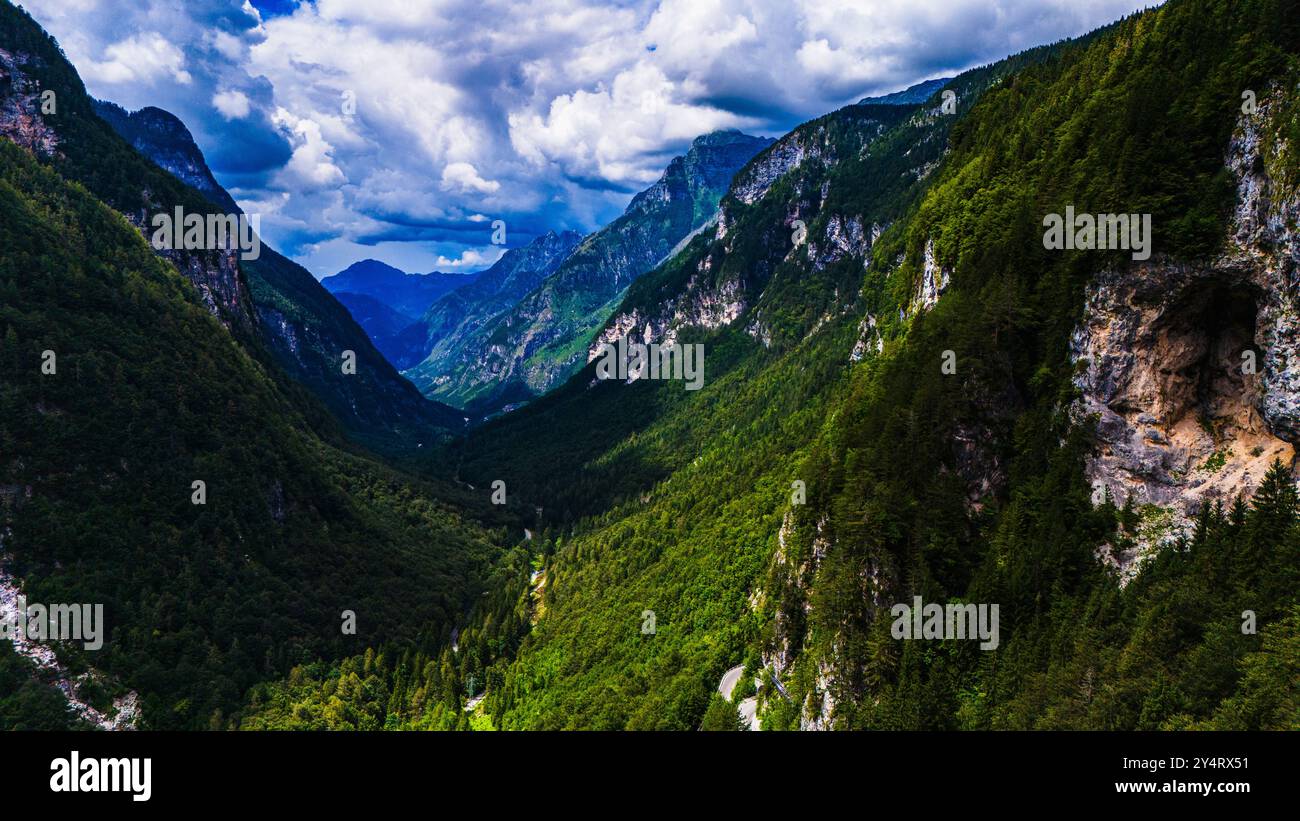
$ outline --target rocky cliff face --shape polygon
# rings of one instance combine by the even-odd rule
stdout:
[[[131,113],[112,103],[92,100],[95,112],[141,155],[148,158],[173,177],[197,191],[225,214],[243,213],[231,196],[215,180],[190,132],[178,118],[166,111],[150,107]],[[252,302],[246,279],[238,261],[238,253],[235,249],[201,251],[178,249],[156,250],[194,284],[204,305],[228,327],[244,333],[252,333],[254,324]],[[156,209],[147,207],[138,212],[126,213],[127,218],[147,237],[153,230],[149,221]],[[165,214],[171,210],[167,197],[154,197],[151,190],[145,188],[145,201]],[[196,210],[191,203],[186,209]]]
[[[25,65],[36,59],[32,55],[10,52],[0,47],[0,134],[39,156],[50,157],[57,153],[58,137],[53,128],[46,124],[41,113],[42,104],[41,97],[43,91],[38,83],[24,71]]]
[[[791,135],[780,140],[747,167],[737,176],[730,193],[743,204],[750,205],[759,200],[777,180],[805,162],[828,164],[832,161],[832,154],[824,127],[811,134]],[[719,234],[726,234],[726,222],[719,226]]]
[[[159,255],[171,262],[196,288],[204,305],[228,327],[251,333],[251,313],[252,300],[238,260],[238,250],[191,251],[181,250],[160,250]],[[136,224],[146,234],[148,229]]]
[[[713,261],[712,257],[707,257],[699,263],[697,274],[688,281],[683,292],[668,299],[654,310],[643,313],[639,307],[615,316],[588,346],[586,362],[594,361],[605,344],[616,344],[619,339],[625,337],[631,342],[669,346],[676,343],[681,330],[687,327],[709,331],[729,325],[739,318],[745,309],[744,284],[737,278],[730,278],[716,285],[707,284]]]
[[[1086,316],[1073,335],[1071,355],[1078,371],[1075,382],[1082,394],[1074,409],[1078,419],[1096,419],[1097,447],[1086,468],[1098,502],[1108,493],[1118,506],[1131,498],[1147,523],[1136,542],[1104,557],[1115,564],[1126,579],[1135,575],[1140,559],[1188,528],[1202,504],[1230,504],[1238,494],[1251,495],[1274,459],[1293,466],[1300,429],[1300,310],[1296,271],[1300,248],[1295,226],[1300,215],[1300,193],[1283,179],[1279,160],[1290,148],[1276,137],[1282,91],[1274,91],[1252,115],[1242,115],[1227,152],[1226,165],[1236,183],[1236,205],[1225,250],[1208,264],[1188,264],[1165,259],[1103,271],[1088,288]]]
[[[871,142],[909,113],[897,107],[852,106],[800,127],[771,145],[736,174],[727,196],[722,199],[710,247],[704,240],[695,256],[681,255],[693,268],[680,285],[664,288],[655,296],[632,295],[593,339],[587,351],[587,361],[594,360],[603,344],[611,344],[624,335],[634,342],[672,344],[684,328],[712,331],[744,318],[745,332],[768,348],[775,340],[771,317],[788,298],[781,285],[769,294],[769,281],[781,269],[792,279],[806,279],[805,274],[831,277],[827,270],[836,269],[835,278],[846,278],[843,289],[832,285],[823,298],[819,313],[786,332],[800,336],[814,332],[855,303],[858,282],[883,227],[839,205],[845,186],[834,186],[835,175],[846,160],[861,160]],[[756,220],[755,210],[782,180],[786,185],[781,202],[770,205],[782,214],[778,222]],[[760,257],[739,266],[726,264],[729,258],[744,256],[754,247],[761,248]]]
[[[881,117],[879,107],[873,106],[850,107],[802,126],[781,138],[760,154],[736,176],[729,194],[744,205],[751,205],[763,197],[776,181],[803,165],[829,167],[864,150],[866,145],[885,131],[894,117]]]

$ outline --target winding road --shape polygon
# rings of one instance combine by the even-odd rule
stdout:
[[[744,672],[745,666],[741,664],[726,671],[720,681],[717,690],[724,698],[731,701],[734,690]],[[743,699],[738,706],[738,710],[752,732],[760,729],[760,723],[756,715],[757,703],[757,697]]]

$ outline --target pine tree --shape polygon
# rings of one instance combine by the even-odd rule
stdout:
[[[1295,524],[1300,502],[1291,473],[1279,460],[1275,460],[1252,500],[1253,510],[1248,520],[1240,550],[1236,553],[1234,567],[1236,580],[1243,588],[1258,594],[1260,580],[1273,574],[1267,572]]]
[[[714,692],[712,696],[700,727],[701,731],[743,731],[747,728],[739,712],[733,704],[722,697],[720,693]]]

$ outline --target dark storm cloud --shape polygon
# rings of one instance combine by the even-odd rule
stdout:
[[[599,0],[446,0],[316,0],[308,4],[279,0],[139,0],[44,0],[32,12],[60,41],[95,95],[133,109],[156,104],[185,120],[218,177],[247,208],[262,214],[266,238],[322,275],[380,249],[420,268],[484,265],[500,253],[473,228],[499,218],[512,225],[512,244],[552,228],[589,230],[611,219],[699,134],[728,126],[770,136],[867,95],[883,93],[1089,30],[1142,6],[1137,0],[651,0],[613,4]]]

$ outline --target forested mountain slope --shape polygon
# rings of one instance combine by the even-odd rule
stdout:
[[[463,417],[442,404],[426,401],[377,351],[362,329],[310,273],[262,243],[258,260],[244,259],[239,250],[169,250],[160,252],[194,283],[208,306],[256,356],[264,356],[312,393],[356,440],[387,451],[412,451],[418,443],[463,427]],[[142,113],[111,118],[123,135],[98,116],[97,110],[112,111],[88,97],[80,78],[54,42],[26,13],[3,0],[0,14],[0,134],[29,149],[67,179],[83,184],[91,193],[120,212],[139,228],[152,230],[153,215],[173,213],[178,206],[188,214],[220,214],[230,198],[224,191],[202,194],[136,151],[128,140],[157,153],[158,163],[180,171],[203,162],[201,154],[180,122],[163,111],[149,117],[148,139],[140,139]],[[343,374],[344,351],[356,353],[356,374]],[[46,114],[41,94],[53,90],[55,107]],[[317,421],[322,431],[332,423]],[[313,420],[320,410],[310,409]]]
[[[102,651],[61,645],[58,656],[71,677],[98,671],[78,684],[78,697],[102,708],[128,689],[138,693],[143,728],[224,728],[253,682],[285,676],[296,662],[360,653],[367,644],[399,639],[409,646],[442,646],[480,592],[500,538],[469,518],[503,519],[465,492],[423,482],[341,448],[327,419],[308,419],[320,408],[262,354],[241,269],[215,260],[216,252],[155,253],[138,229],[138,216],[166,201],[202,210],[213,205],[139,155],[95,116],[74,72],[30,19],[6,3],[0,9],[0,259],[0,566],[33,602],[103,603],[107,633]],[[4,727],[55,727],[73,723],[56,691],[7,645],[0,661],[0,725]],[[290,285],[308,274],[265,248],[251,290],[261,308],[261,288],[274,275]],[[317,285],[281,310],[344,311]],[[42,88],[58,88],[57,129],[32,114]],[[330,301],[324,307],[304,302],[316,291]],[[356,632],[344,631],[346,610],[356,615]],[[198,269],[227,279],[194,277]]]
[[[740,697],[756,694],[763,728],[1294,728],[1300,725],[1297,497],[1289,463],[1254,468],[1259,430],[1290,445],[1295,259],[1300,22],[1281,0],[1175,0],[1076,41],[1038,49],[953,79],[957,112],[945,115],[940,94],[882,131],[854,106],[800,127],[737,174],[717,227],[633,285],[602,331],[606,340],[644,335],[706,345],[706,386],[692,393],[675,381],[598,381],[592,364],[552,394],[475,432],[447,458],[471,482],[497,478],[544,512],[532,565],[519,555],[435,677],[390,654],[382,666],[354,663],[341,672],[378,694],[361,710],[375,726],[429,726],[486,685],[474,722],[499,728],[698,728],[723,670],[745,663]],[[998,648],[961,640],[901,641],[891,636],[891,606],[920,596],[930,602],[1000,605]],[[1129,250],[1061,252],[1044,247],[1044,216],[1078,212],[1151,214],[1153,256],[1135,260]],[[295,711],[326,727],[321,707],[340,692],[340,672],[317,669],[259,693],[252,726],[295,726]],[[1097,410],[1108,384],[1155,386],[1125,394],[1114,419]],[[1232,370],[1248,349],[1260,358],[1259,378],[1243,384]],[[1135,288],[1158,315],[1118,313]],[[1237,306],[1209,324],[1195,322],[1206,304]],[[1219,470],[1236,476],[1241,498],[1225,496]],[[1146,280],[1173,286],[1154,297],[1140,290]]]
[[[313,436],[271,378],[205,310],[191,284],[158,258],[126,221],[7,141],[0,141],[0,326],[4,326],[1,440],[3,444],[3,553],[32,600],[104,602],[111,636],[100,653],[72,654],[74,663],[90,662],[141,693],[149,726],[201,726],[237,705],[248,685],[305,658],[345,652],[365,635],[417,637],[418,628],[441,624],[448,632],[492,550],[485,534],[403,477],[327,446]],[[362,625],[356,637],[342,635],[340,617],[352,609]],[[46,351],[54,352],[54,372],[45,372]]]
[[[446,360],[467,343],[475,332],[497,317],[517,305],[520,300],[554,273],[583,238],[576,231],[547,232],[524,247],[507,250],[496,263],[478,274],[474,282],[462,286],[433,303],[420,319],[402,332],[396,341],[398,356],[394,363],[403,368],[418,366],[427,359],[436,362]],[[426,371],[427,367],[417,369],[417,373]]]

